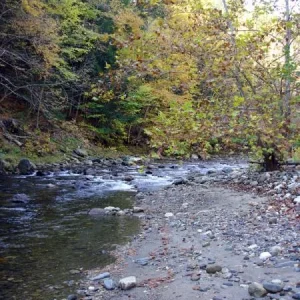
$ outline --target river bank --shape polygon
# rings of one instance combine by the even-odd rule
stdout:
[[[262,173],[236,172],[225,168],[222,172],[199,176],[190,174],[188,181],[154,192],[140,193],[136,195],[136,205],[144,209],[138,216],[142,223],[142,231],[128,245],[118,248],[115,252],[118,262],[103,269],[89,271],[86,280],[82,281],[78,290],[78,299],[185,299],[254,299],[260,295],[268,299],[300,299],[300,265],[300,242],[299,206],[298,199],[300,190],[299,173],[296,169],[283,172]],[[131,277],[133,288],[124,290],[117,288],[119,280],[133,275],[137,280]],[[110,272],[106,280],[91,280],[104,272]],[[76,299],[74,294],[68,299]],[[114,290],[106,290],[114,286]]]

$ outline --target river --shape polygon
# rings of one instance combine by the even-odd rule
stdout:
[[[131,237],[139,232],[139,218],[129,216],[93,218],[88,215],[89,210],[96,207],[114,206],[123,209],[132,207],[134,203],[134,197],[138,191],[150,191],[172,184],[176,178],[185,178],[192,172],[198,172],[203,174],[228,168],[240,168],[246,165],[218,162],[195,163],[189,162],[180,164],[171,162],[153,164],[150,171],[138,166],[128,167],[120,173],[116,174],[114,168],[103,169],[97,176],[73,174],[71,170],[51,173],[46,176],[9,176],[0,178],[0,299],[35,300],[42,299],[47,300],[62,299],[78,288],[77,281],[84,275],[84,271],[111,263],[115,259],[109,254],[119,244],[126,243]],[[133,179],[129,182],[123,179],[127,176]]]

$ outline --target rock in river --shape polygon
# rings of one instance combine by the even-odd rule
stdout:
[[[21,175],[29,175],[35,172],[36,167],[30,160],[26,159],[21,159],[17,167]]]

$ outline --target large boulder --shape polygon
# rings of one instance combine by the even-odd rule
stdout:
[[[26,159],[21,159],[17,167],[21,175],[29,175],[35,172],[36,167],[30,160]]]

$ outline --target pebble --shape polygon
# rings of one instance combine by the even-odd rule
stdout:
[[[276,256],[282,252],[282,248],[279,246],[274,246],[270,248],[270,251],[269,251],[272,256]]]
[[[264,281],[263,286],[268,292],[275,293],[282,291],[284,287],[284,285],[283,281],[279,280],[280,279],[276,279],[269,282],[265,282]]]
[[[164,216],[167,218],[174,217],[174,214],[170,212],[167,212],[167,214],[166,212]]]
[[[295,293],[292,297],[294,299],[300,299],[300,291],[299,293]]]
[[[212,265],[210,265],[206,267],[206,272],[209,274],[214,274],[218,272],[221,272],[222,271],[222,267],[220,265],[214,264]]]
[[[258,297],[262,297],[266,295],[267,293],[267,292],[264,287],[260,283],[254,282],[253,283],[249,285],[248,290],[248,291],[251,296]]]
[[[192,281],[196,281],[200,280],[200,274],[196,273],[194,273],[193,275],[192,273],[191,279]]]
[[[271,257],[272,257],[271,253],[267,252],[262,252],[259,257],[261,260],[266,260]]]
[[[137,281],[135,276],[128,276],[130,277],[122,278],[119,282],[119,287],[123,290],[128,290],[135,287],[137,282]]]
[[[143,266],[147,265],[151,258],[149,257],[145,257],[143,258],[139,258],[135,260],[136,263],[142,266]]]
[[[115,289],[115,284],[113,280],[109,278],[105,278],[103,282],[103,284],[106,290],[111,290]]]
[[[104,272],[106,273],[101,273],[98,275],[90,279],[92,280],[92,281],[104,279],[105,278],[110,277],[110,273],[108,272]]]
[[[71,294],[71,296],[70,294],[67,298],[67,300],[77,300],[78,299],[76,295]]]

